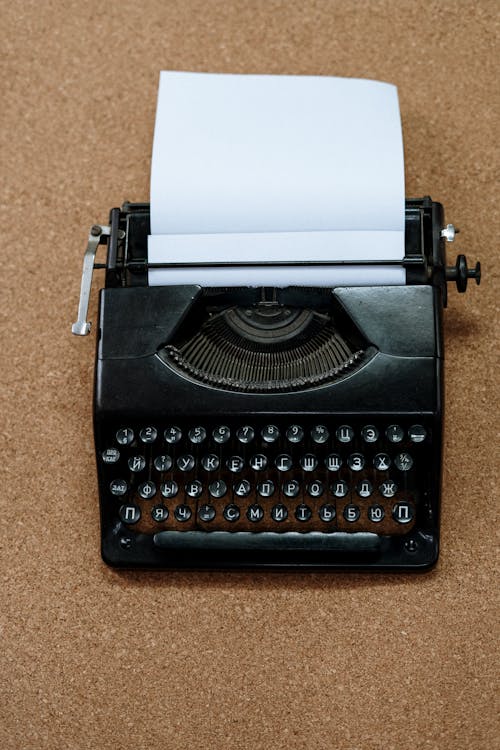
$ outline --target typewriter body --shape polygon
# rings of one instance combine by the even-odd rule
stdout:
[[[111,211],[109,226],[93,226],[86,255],[78,322],[72,327],[75,333],[87,333],[86,310],[97,245],[106,244],[105,286],[100,293],[94,400],[94,425],[101,514],[103,560],[114,566],[158,568],[351,568],[424,570],[433,565],[438,558],[443,394],[442,310],[446,304],[447,282],[453,280],[463,292],[470,277],[480,278],[480,267],[469,271],[463,255],[452,268],[446,266],[445,245],[454,227],[444,227],[443,207],[429,198],[406,201],[406,285],[322,288],[203,288],[199,286],[148,286],[149,204],[127,204]]]

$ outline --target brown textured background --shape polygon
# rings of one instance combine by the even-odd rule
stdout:
[[[498,160],[498,4],[494,2],[365,1],[319,2],[156,0],[6,2],[1,2],[2,288],[2,407],[0,747],[8,749],[206,749],[491,750],[500,746],[496,704],[494,528],[498,462],[495,448],[498,352],[494,294],[499,232],[495,170]],[[484,286],[460,297],[452,290],[446,315],[447,399],[441,559],[434,572],[424,577],[314,574],[116,573],[101,564],[91,421],[91,403],[94,338],[72,339],[84,241],[91,222],[106,222],[109,208],[124,200],[147,200],[158,71],[163,68],[208,71],[345,75],[382,79],[398,84],[404,124],[408,196],[433,195],[462,230],[457,248],[483,260]]]

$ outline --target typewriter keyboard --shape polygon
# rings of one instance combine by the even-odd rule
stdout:
[[[160,530],[291,531],[369,531],[382,534],[405,534],[414,526],[419,505],[426,494],[422,478],[431,441],[431,428],[420,423],[333,424],[325,419],[320,423],[291,422],[284,424],[270,419],[264,422],[201,424],[173,424],[115,425],[106,435],[103,445],[98,448],[101,489],[104,502],[111,504],[122,523],[131,529],[152,534]]]

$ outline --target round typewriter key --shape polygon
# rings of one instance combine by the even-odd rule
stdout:
[[[322,444],[328,441],[329,437],[329,432],[326,426],[322,425],[317,425],[312,428],[311,433],[311,437],[314,443],[318,444]]]
[[[323,504],[319,510],[319,518],[324,522],[330,522],[334,520],[336,516],[336,510],[334,505],[330,504]]]
[[[139,485],[138,490],[139,495],[144,499],[149,499],[153,497],[156,493],[156,486],[154,482],[150,481],[147,481]]]
[[[283,494],[287,497],[293,498],[297,497],[300,491],[300,486],[298,480],[291,480],[284,483],[282,487]]]
[[[390,443],[400,443],[404,438],[405,433],[402,427],[396,424],[389,426],[386,430],[386,436]]]
[[[264,470],[267,466],[267,457],[262,454],[257,454],[250,459],[250,466],[253,470],[258,471]]]
[[[410,440],[414,443],[420,443],[426,440],[427,432],[425,428],[421,425],[414,425],[409,428],[408,434],[409,433]]]
[[[120,457],[120,453],[118,449],[114,448],[110,448],[102,451],[101,456],[103,463],[108,464],[113,464],[118,462]]]
[[[231,432],[229,426],[222,425],[215,428],[212,433],[213,438],[216,443],[220,444],[224,444],[229,440],[231,436]]]
[[[156,470],[162,472],[171,470],[172,464],[172,460],[170,456],[166,454],[158,455],[154,460],[154,466]]]
[[[406,502],[399,502],[394,505],[392,513],[394,520],[401,524],[408,524],[413,520],[414,514],[412,506]]]
[[[250,482],[245,479],[235,483],[233,487],[234,493],[239,497],[246,497],[250,494],[251,488]]]
[[[338,471],[342,465],[342,459],[339,455],[335,453],[336,454],[330,454],[325,460],[325,465],[329,471]]]
[[[254,438],[255,434],[254,429],[250,426],[246,425],[239,428],[236,434],[238,441],[243,444],[247,444],[251,442]]]
[[[257,492],[263,497],[269,497],[273,495],[275,490],[274,483],[270,480],[265,480],[257,485]]]
[[[361,433],[363,440],[367,443],[373,443],[377,441],[379,436],[379,431],[375,426],[371,425],[367,425],[362,428]]]
[[[280,432],[277,426],[271,424],[265,426],[262,430],[261,434],[264,441],[268,443],[272,443],[276,441],[280,437]]]
[[[298,443],[302,441],[304,436],[304,431],[302,427],[298,425],[292,425],[287,429],[286,436],[287,440],[292,443]]]
[[[339,442],[344,443],[348,443],[352,441],[354,436],[354,432],[353,428],[347,425],[340,425],[336,431],[336,436]]]
[[[188,472],[192,470],[195,465],[195,461],[194,457],[190,454],[185,454],[178,457],[177,461],[177,465],[180,470],[184,472]]]
[[[254,504],[248,507],[246,515],[248,520],[254,523],[258,522],[262,520],[264,516],[264,510],[260,505]]]
[[[213,454],[209,454],[202,457],[201,462],[203,469],[209,472],[214,471],[218,469],[220,464],[220,461],[217,455]]]
[[[406,452],[402,452],[396,456],[394,460],[394,464],[398,470],[406,472],[412,468],[413,464],[413,460],[410,454]]]
[[[381,522],[385,515],[385,510],[381,505],[375,504],[369,507],[367,512],[369,520],[375,523]]]
[[[392,498],[396,493],[398,489],[396,483],[392,480],[387,480],[382,482],[379,488],[379,490],[383,497],[388,498]]]
[[[198,515],[199,519],[203,522],[210,522],[214,519],[216,514],[216,510],[213,505],[205,504],[199,507],[198,511]]]
[[[170,426],[165,429],[164,434],[164,438],[167,443],[172,444],[176,444],[181,440],[182,436],[182,432],[180,428],[176,426]]]
[[[298,521],[305,522],[310,520],[312,516],[312,510],[307,504],[301,504],[296,507],[295,513],[295,517]]]
[[[313,471],[316,469],[318,462],[316,456],[312,454],[307,454],[302,456],[300,460],[300,464],[303,470],[308,472]]]
[[[340,480],[331,485],[331,490],[332,494],[336,497],[341,498],[345,497],[348,493],[348,485],[344,480]]]
[[[181,504],[174,509],[174,515],[177,521],[181,522],[185,522],[189,520],[192,515],[192,511],[190,507],[185,504]]]
[[[170,480],[161,484],[160,490],[162,495],[166,498],[171,498],[176,496],[178,492],[178,486],[176,482],[172,480]]]
[[[227,469],[233,473],[237,473],[241,471],[244,467],[244,459],[239,456],[231,456],[226,462]]]
[[[195,444],[199,444],[203,442],[206,438],[206,431],[204,427],[200,426],[196,426],[188,431],[188,437],[191,443]]]
[[[118,514],[121,521],[125,524],[135,524],[140,520],[141,514],[139,507],[135,505],[122,505],[119,510]]]
[[[349,456],[347,461],[349,468],[353,471],[361,471],[364,467],[365,463],[365,459],[363,455],[358,453],[354,453]]]
[[[186,493],[189,497],[196,498],[200,497],[203,491],[202,483],[198,479],[193,481],[186,484],[185,489]]]
[[[374,468],[379,471],[384,471],[388,469],[391,463],[390,457],[384,453],[380,453],[375,455],[373,462]]]
[[[169,515],[169,511],[165,506],[161,505],[155,505],[151,510],[151,516],[155,522],[163,522],[167,520]]]
[[[275,464],[276,467],[279,471],[284,472],[289,471],[292,467],[292,459],[290,455],[285,454],[281,454],[276,457]]]
[[[225,507],[223,511],[223,515],[226,520],[230,522],[234,522],[238,520],[240,516],[240,510],[238,506],[234,504],[230,504]]]
[[[280,503],[273,506],[271,510],[271,515],[272,519],[276,522],[281,522],[285,520],[288,516],[288,510],[286,505]]]
[[[358,495],[363,498],[369,497],[373,491],[373,486],[369,480],[362,480],[357,484],[356,489]]]
[[[140,430],[139,437],[142,442],[147,444],[152,443],[156,440],[157,436],[157,431],[154,427],[148,426]]]
[[[121,445],[129,445],[133,442],[134,438],[134,433],[132,429],[128,428],[124,428],[117,431],[116,436],[116,441]]]
[[[145,458],[139,455],[137,456],[131,456],[128,460],[128,466],[131,471],[135,473],[140,472],[145,468],[146,464]]]
[[[128,485],[126,481],[122,479],[113,479],[110,484],[110,489],[111,493],[115,496],[121,496],[125,495],[128,489]]]
[[[227,487],[226,483],[222,480],[218,479],[213,482],[209,485],[209,492],[212,497],[216,498],[220,498],[224,496],[227,491]]]
[[[360,517],[360,510],[358,506],[351,504],[344,506],[343,515],[346,521],[351,522],[356,522]]]
[[[317,481],[307,484],[307,491],[310,496],[314,498],[320,497],[323,493],[324,490],[322,482]]]

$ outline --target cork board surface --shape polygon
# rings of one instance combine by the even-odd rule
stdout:
[[[498,317],[495,312],[498,222],[495,169],[498,165],[498,4],[493,1],[345,0],[341,2],[166,0],[120,1],[34,0],[2,4],[1,44],[2,252],[2,413],[0,745],[4,750],[79,749],[202,749],[487,750],[500,747],[497,713],[494,521],[498,494],[497,421]],[[441,558],[436,570],[425,576],[347,574],[183,573],[119,573],[105,567],[99,556],[98,509],[91,426],[91,404],[94,339],[72,338],[84,241],[91,222],[106,222],[109,208],[125,200],[147,200],[158,71],[163,68],[200,71],[313,74],[370,77],[398,84],[405,135],[407,196],[428,194],[444,203],[448,217],[463,230],[456,248],[483,262],[484,284],[462,297],[452,291],[445,316],[447,397]],[[90,315],[95,319],[97,298],[93,292]]]

